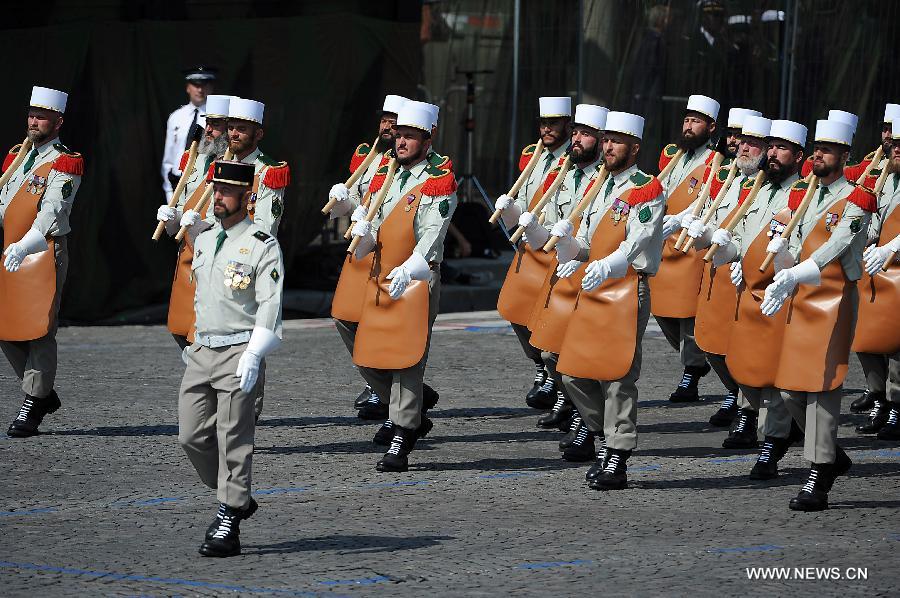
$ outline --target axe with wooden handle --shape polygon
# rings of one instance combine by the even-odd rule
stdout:
[[[527,179],[530,177],[538,162],[543,149],[543,141],[539,139],[535,147],[534,152],[523,170],[513,185],[506,194],[508,197],[515,197]],[[489,220],[489,224],[496,224],[500,217],[502,210],[496,208]]]
[[[704,226],[709,224],[720,206],[723,202],[731,185],[736,177],[737,171],[736,163],[732,163],[727,176],[726,180],[716,196],[702,220]],[[689,251],[696,241],[694,238],[689,238],[680,249],[685,253]],[[686,235],[686,229],[682,232]]]
[[[199,125],[194,124],[189,134],[191,141],[189,149],[189,153],[188,160],[177,185],[168,203],[168,207],[175,207],[178,203],[179,199],[185,188],[194,168],[198,153],[199,144],[204,130]],[[162,234],[165,229],[165,222],[159,221],[152,237],[152,241],[157,241],[161,238]]]
[[[206,208],[212,196],[214,188],[213,182],[208,182],[203,194],[195,209],[199,214],[202,214]],[[182,226],[175,237],[175,241],[180,241],[183,239],[189,228],[188,226]],[[233,153],[229,148],[225,153],[222,159],[227,161],[233,159]]]
[[[369,151],[363,161],[354,171],[348,179],[344,182],[344,186],[349,190],[363,175],[369,166],[374,160],[378,153],[376,149],[376,145],[380,137],[376,137],[371,146]],[[337,202],[335,198],[329,198],[329,200],[322,209],[322,214],[327,214],[333,209]]]
[[[589,207],[601,190],[609,174],[604,163],[598,170],[598,173],[593,181],[591,188],[582,198],[568,217],[567,220],[575,227],[585,210]],[[553,235],[543,247],[543,251],[549,252],[556,246],[560,239],[560,237]]]
[[[737,225],[744,217],[754,201],[762,186],[766,179],[766,175],[764,171],[760,171],[756,176],[753,186],[747,197],[739,207],[733,217],[724,228],[731,233]],[[715,254],[715,253],[722,247],[714,243],[709,249],[703,258],[704,262],[710,262]]]
[[[0,189],[7,184],[9,180],[25,159],[27,155],[32,149],[32,142],[27,136],[19,147],[18,152],[10,165],[0,177]]]
[[[801,201],[784,230],[779,234],[780,238],[789,239],[795,228],[799,225],[813,198],[817,189],[819,181],[815,175],[809,175],[807,180],[808,184],[808,188]],[[765,272],[774,259],[776,254],[770,252],[759,267],[759,272]]]
[[[567,151],[561,168],[552,184],[543,194],[532,210],[529,211],[533,216],[542,213],[544,208],[554,196],[561,185],[568,171],[572,165],[571,157]],[[519,226],[510,237],[510,242],[514,244],[520,240],[525,231],[525,227]]]
[[[398,163],[396,158],[392,158],[389,163],[385,180],[382,187],[375,198],[369,202],[369,208],[364,220],[371,223],[374,219],[386,196],[391,185],[392,181],[397,169]],[[347,250],[348,253],[353,253],[361,241],[361,237],[355,236],[351,242]]]

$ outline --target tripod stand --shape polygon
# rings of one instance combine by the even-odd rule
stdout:
[[[464,201],[473,201],[473,186],[478,191],[489,210],[493,211],[493,205],[480,182],[473,173],[474,163],[474,134],[475,124],[474,109],[476,88],[474,77],[480,74],[492,74],[494,70],[465,70],[457,68],[456,73],[466,76],[466,118],[464,122],[465,140],[465,151],[466,159],[464,172],[457,181],[458,185],[465,181]]]

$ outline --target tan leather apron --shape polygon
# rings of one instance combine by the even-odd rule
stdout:
[[[873,278],[864,271],[858,283],[859,297],[859,309],[852,350],[857,352],[890,355],[900,351],[900,266],[892,263],[887,271],[879,271]],[[888,242],[900,234],[900,209],[894,208],[883,223],[879,239],[883,242]]]
[[[355,323],[360,321],[364,301],[367,282],[372,273],[374,261],[374,252],[369,253],[358,260],[351,252],[346,255],[335,290],[332,303],[331,316],[336,319]],[[371,195],[369,190],[364,197],[364,203],[368,201]]]
[[[27,256],[22,262],[18,271],[10,273],[0,264],[0,336],[0,340],[11,341],[24,341],[37,339],[46,335],[52,326],[51,317],[56,288],[55,243],[53,237],[47,237],[48,250]],[[20,240],[32,226],[36,218],[41,200],[45,191],[48,176],[54,165],[50,162],[37,167],[27,178],[8,204],[3,221],[3,249]]]
[[[414,220],[422,194],[422,184],[404,193],[380,227],[377,235],[372,277],[367,279],[365,296],[353,351],[353,362],[358,366],[380,369],[399,370],[413,366],[423,358],[427,342],[429,323],[429,285],[427,281],[412,281],[400,298],[395,301],[389,296],[390,280],[385,279],[394,268],[404,263],[411,255],[416,244],[414,229]]]
[[[556,263],[553,255],[539,249],[534,249],[527,243],[521,242],[510,265],[498,299],[497,309],[501,316],[509,322],[520,325],[527,325],[534,309],[536,295],[539,291],[547,278],[548,270]],[[533,195],[527,209],[531,210],[538,201],[538,190]]]
[[[774,224],[779,230],[783,230],[791,218],[791,210],[786,208],[773,217],[769,225],[761,231],[751,243],[742,259],[744,283],[737,297],[736,319],[732,325],[727,348],[726,363],[730,374],[740,384],[756,388],[774,387],[781,351],[787,310],[783,308],[772,317],[764,316],[760,310],[766,287],[773,282],[774,270],[771,266],[763,273],[758,270],[767,255],[766,249],[771,238],[768,234]]]
[[[830,391],[840,386],[846,376],[855,321],[853,300],[856,283],[847,279],[839,260],[832,260],[821,273],[821,284],[817,286],[801,284],[781,309],[787,313],[781,353],[774,386],[783,390],[814,392]],[[842,199],[831,206],[813,228],[803,243],[798,263],[808,259],[813,252],[829,239],[831,226],[837,226],[837,220],[828,223],[830,215],[843,214],[848,200]]]
[[[732,327],[737,318],[737,289],[730,281],[730,264],[725,264],[717,268],[711,262],[704,268],[697,306],[695,324],[695,339],[699,348],[708,353],[719,355],[726,355]],[[738,208],[736,206],[722,222],[729,222]]]
[[[662,252],[662,260],[657,274],[649,279],[652,313],[661,317],[686,318],[695,317],[697,302],[704,265],[702,255],[697,252],[684,253],[673,248],[680,234],[680,229],[665,239]],[[673,215],[681,213],[697,198],[702,189],[707,164],[703,163],[695,167],[668,197],[666,214]]]
[[[637,341],[638,291],[638,274],[629,263],[625,277],[608,279],[591,292],[580,291],[561,346],[557,371],[573,377],[607,381],[617,380],[625,376],[631,368]],[[588,263],[606,257],[617,249],[626,236],[627,210],[638,208],[627,205],[627,195],[616,201],[605,214],[592,235]]]

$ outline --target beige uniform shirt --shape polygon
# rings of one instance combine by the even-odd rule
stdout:
[[[196,282],[195,305],[197,333],[207,335],[228,335],[252,330],[256,327],[268,328],[281,338],[282,332],[282,294],[284,271],[281,251],[277,240],[255,224],[249,217],[225,231],[226,237],[219,251],[215,251],[218,236],[223,229],[218,222],[210,229],[197,236],[192,265],[192,275]]]
[[[663,240],[662,233],[662,220],[665,213],[665,195],[661,194],[655,198],[637,206],[630,206],[625,220],[626,232],[625,238],[618,248],[637,271],[652,275],[657,272],[661,258]],[[576,238],[582,248],[576,259],[587,261],[590,248],[590,242],[599,223],[624,193],[635,186],[632,176],[647,177],[634,165],[608,178],[603,188],[586,211],[576,234]]]
[[[540,188],[546,175],[552,168],[556,166],[560,159],[570,146],[571,142],[567,141],[555,150],[551,151],[546,148],[543,150],[538,162],[531,174],[520,189],[516,197],[516,204],[523,213],[528,210],[528,205],[536,191]]]
[[[349,199],[354,207],[360,204],[367,191],[370,183],[377,171],[384,156],[384,153],[379,152],[360,178],[349,190]]]
[[[32,227],[46,236],[62,236],[71,232],[69,217],[82,177],[77,175],[51,170],[47,178],[47,185],[40,202],[37,216]],[[40,147],[33,165],[27,171],[23,170],[28,160],[28,155],[0,192],[0,226],[7,207],[14,196],[39,167],[55,160],[66,151],[57,137]]]
[[[853,203],[847,202],[844,214],[835,214],[838,220],[828,240],[824,243],[810,256],[821,270],[832,261],[839,259],[845,273],[850,280],[858,280],[862,273],[862,255],[867,239],[867,232],[871,215]],[[828,186],[820,185],[816,191],[815,195],[800,224],[795,230],[789,242],[789,249],[795,258],[798,259],[805,236],[831,208],[836,202],[847,197],[854,189],[842,175]]]
[[[273,236],[277,236],[278,228],[283,214],[284,206],[283,198],[285,189],[272,189],[264,185],[262,181],[271,161],[261,159],[262,153],[258,148],[240,161],[244,163],[254,163],[256,174],[260,179],[255,201],[254,218],[254,223]]]
[[[688,151],[683,155],[676,165],[665,179],[660,181],[662,184],[667,196],[672,193],[677,186],[682,183],[693,170],[698,166],[704,163],[713,150],[706,147],[702,147],[695,150],[692,156]],[[698,187],[702,181],[698,182]]]
[[[787,207],[790,194],[791,187],[799,178],[799,174],[795,173],[776,186],[771,181],[767,181],[761,188],[756,198],[743,219],[737,225],[732,233],[732,244],[736,252],[735,262],[744,255],[754,240],[763,230],[770,228],[774,216]]]
[[[416,243],[414,250],[430,263],[440,263],[443,259],[444,240],[452,217],[457,205],[457,197],[455,192],[449,195],[433,196],[422,195],[414,219],[414,232]],[[397,170],[387,194],[372,223],[372,234],[376,236],[378,229],[393,209],[406,205],[404,199],[410,190],[425,182],[430,176],[426,170],[428,163],[426,158],[410,168],[403,166]],[[404,183],[401,174],[405,171],[410,172],[409,178]]]
[[[878,209],[877,213],[873,214],[868,231],[868,242],[873,243],[879,241],[882,227],[884,222],[893,212],[900,203],[900,173],[889,174],[882,190],[882,194],[878,197]],[[892,239],[883,239],[881,245],[888,242]]]
[[[193,171],[189,176],[184,192],[179,196],[176,208],[182,212],[186,203],[200,185],[206,184],[206,176],[210,166],[217,156],[211,154],[198,154]],[[210,215],[212,210],[207,210]],[[212,223],[212,219],[208,220]]]
[[[597,160],[581,169],[574,165],[567,173],[562,184],[553,197],[544,208],[545,218],[543,226],[549,230],[559,221],[566,219],[582,198],[589,184],[598,174],[598,168],[602,163],[602,159],[598,158]],[[576,174],[581,171],[577,185],[576,184]]]

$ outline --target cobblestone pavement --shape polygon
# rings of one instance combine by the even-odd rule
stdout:
[[[357,419],[351,404],[362,385],[337,334],[326,320],[287,322],[286,342],[269,363],[266,408],[257,433],[253,488],[261,510],[242,527],[243,556],[221,560],[201,558],[196,551],[216,507],[214,493],[201,485],[177,443],[176,397],[183,367],[175,344],[162,327],[66,328],[59,333],[61,365],[58,388],[64,407],[46,420],[43,435],[23,441],[0,436],[0,594],[138,596],[205,595],[536,595],[773,595],[813,591],[821,595],[896,595],[900,546],[900,447],[857,435],[853,429],[864,416],[843,415],[840,434],[854,464],[849,478],[840,478],[831,494],[832,510],[816,514],[793,513],[786,506],[806,477],[801,447],[790,449],[781,478],[763,484],[746,478],[755,458],[751,452],[721,449],[726,432],[706,424],[723,389],[711,375],[701,382],[702,403],[670,405],[666,398],[681,374],[675,355],[653,326],[646,337],[639,417],[639,447],[629,464],[630,489],[603,494],[586,489],[583,466],[563,463],[556,447],[560,434],[536,428],[538,413],[523,405],[532,372],[509,328],[492,313],[442,317],[436,328],[427,380],[441,393],[433,431],[412,455],[410,473],[378,475],[373,468],[381,452],[369,441],[377,426]],[[841,576],[845,579],[748,581],[747,566],[837,568],[791,574]],[[2,431],[15,414],[22,398],[9,368],[2,366]],[[854,359],[843,410],[862,391],[862,377]]]

